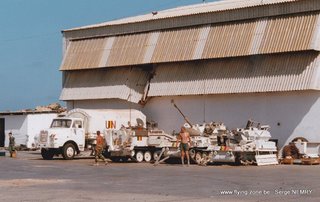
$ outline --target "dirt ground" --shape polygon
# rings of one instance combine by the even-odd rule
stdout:
[[[159,202],[188,201],[280,201],[320,201],[319,173],[320,165],[307,166],[299,165],[288,165],[266,166],[261,167],[253,166],[214,165],[204,166],[191,165],[190,167],[183,167],[177,164],[162,164],[156,167],[148,163],[109,163],[109,165],[92,166],[94,159],[85,158],[68,161],[58,158],[50,161],[42,160],[39,152],[18,152],[18,158],[0,157],[0,191],[1,201],[34,202],[41,201],[121,201],[155,201]]]

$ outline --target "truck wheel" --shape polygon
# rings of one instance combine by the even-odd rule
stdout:
[[[54,155],[54,152],[53,151],[49,149],[49,150],[42,148],[41,150],[41,154],[44,160],[52,160]]]
[[[73,144],[71,143],[66,143],[68,144],[64,145],[62,154],[64,159],[67,160],[72,160],[74,158],[75,154],[75,148]]]
[[[138,151],[136,154],[136,159],[138,163],[139,161],[139,163],[143,161],[144,157],[143,152],[142,151]]]
[[[196,152],[195,159],[195,160],[197,164],[201,164],[202,156],[201,152]]]
[[[151,152],[150,151],[146,151],[144,154],[144,159],[146,162],[150,162],[152,158]]]

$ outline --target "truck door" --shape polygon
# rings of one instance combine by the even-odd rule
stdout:
[[[0,118],[0,147],[4,147],[5,139],[5,120],[4,118]]]
[[[76,136],[80,137],[84,135],[84,131],[82,121],[75,121],[72,127]]]

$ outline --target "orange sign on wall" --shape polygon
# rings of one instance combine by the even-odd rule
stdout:
[[[109,121],[106,121],[106,128],[109,129],[115,129],[116,127],[116,121],[111,120],[107,120]]]

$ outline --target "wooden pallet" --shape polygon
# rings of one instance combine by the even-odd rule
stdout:
[[[281,160],[281,164],[287,164],[292,165],[294,163],[294,159],[292,158],[285,158]]]
[[[303,165],[316,165],[320,164],[320,158],[302,158],[301,161]]]

